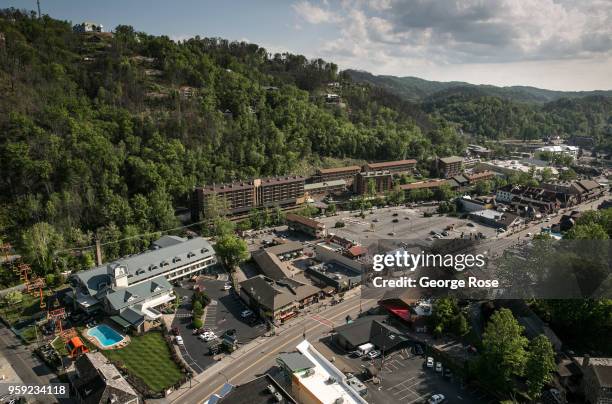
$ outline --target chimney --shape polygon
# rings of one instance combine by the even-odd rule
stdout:
[[[582,365],[583,368],[587,368],[589,366],[590,360],[590,356],[587,354],[585,354],[583,358]]]

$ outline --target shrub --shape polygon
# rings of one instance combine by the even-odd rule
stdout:
[[[192,323],[194,328],[197,329],[202,328],[203,324],[203,322],[201,318],[197,317],[195,317]]]
[[[341,228],[345,227],[345,223],[343,221],[339,221],[335,223],[335,228]]]

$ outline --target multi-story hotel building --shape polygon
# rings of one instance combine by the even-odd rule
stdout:
[[[254,208],[279,206],[284,207],[292,206],[303,203],[305,178],[301,176],[286,176],[280,177],[253,179],[248,181],[198,187],[194,189],[192,200],[192,220],[196,221],[200,219],[202,211],[214,195],[223,201],[230,215],[236,215],[247,212]]]
[[[350,185],[354,179],[355,175],[361,171],[361,167],[354,165],[355,166],[340,167],[336,168],[318,169],[315,175],[311,177],[311,181],[315,183],[332,181],[339,180],[346,180],[348,185]]]
[[[463,158],[456,156],[449,156],[451,157],[439,158],[438,161],[438,168],[440,175],[445,178],[449,178],[459,174],[461,174],[463,166]]]
[[[393,185],[393,181],[392,174],[387,170],[382,171],[361,172],[357,174],[354,185],[355,194],[363,195],[368,192],[368,184],[373,181],[376,194],[380,194],[391,189]]]
[[[392,161],[373,163],[369,163],[363,166],[363,171],[367,172],[376,171],[388,171],[392,174],[412,173],[416,166],[417,161],[413,159],[404,159],[406,160]]]

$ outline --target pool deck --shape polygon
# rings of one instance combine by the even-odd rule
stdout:
[[[127,345],[131,341],[129,336],[117,330],[113,327],[106,323],[102,323],[90,328],[86,328],[82,333],[83,337],[96,346],[99,350],[105,350],[120,349]],[[122,340],[114,344],[107,346],[103,345],[96,337],[89,334],[89,331],[96,327],[101,326],[99,325],[103,325],[110,328],[123,337]]]

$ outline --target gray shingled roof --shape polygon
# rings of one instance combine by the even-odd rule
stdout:
[[[314,368],[312,367],[316,366],[305,356],[299,352],[289,352],[285,353],[280,353],[278,356],[278,360],[282,361],[292,373],[306,369]]]
[[[136,305],[144,300],[154,296],[162,294],[172,290],[172,285],[162,276],[160,276],[151,280],[125,288],[120,288],[113,290],[105,297],[113,310],[121,310],[128,307]]]
[[[188,239],[172,236],[164,236],[152,244],[153,248],[145,252],[120,259],[89,270],[80,272],[75,275],[83,285],[87,287],[90,295],[94,296],[100,291],[104,289],[103,285],[110,285],[113,268],[120,266],[126,266],[128,273],[128,284],[132,284],[149,278],[153,278],[179,267],[184,266],[187,262],[198,261],[215,255],[213,248],[208,241],[200,237]]]

